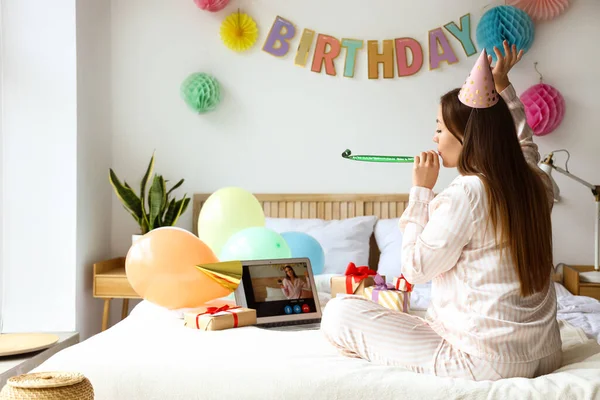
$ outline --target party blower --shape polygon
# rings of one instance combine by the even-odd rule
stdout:
[[[351,160],[369,162],[392,163],[414,163],[414,157],[406,156],[394,156],[372,155],[353,155],[349,149],[347,149],[342,153],[342,157]]]

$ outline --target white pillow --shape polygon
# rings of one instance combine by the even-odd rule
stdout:
[[[342,273],[338,273],[340,274],[324,274],[314,275],[315,284],[317,288],[317,292],[322,293],[326,293],[330,294],[331,292],[331,278],[336,276],[340,276],[344,274]]]
[[[377,217],[373,216],[364,216],[339,220],[305,219],[279,218],[266,218],[266,227],[280,233],[292,231],[307,233],[315,238],[323,248],[325,259],[323,274],[343,274],[349,263],[353,262],[357,265],[368,265],[369,255],[369,243]]]
[[[377,244],[381,254],[378,265],[378,273],[386,276],[386,281],[391,282],[393,277],[401,275],[402,268],[402,233],[399,228],[399,218],[393,219],[379,219],[374,228],[374,233]]]
[[[287,300],[281,289],[278,288],[266,287],[267,295],[266,300],[268,301],[283,300]]]

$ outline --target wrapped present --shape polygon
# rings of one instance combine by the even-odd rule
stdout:
[[[364,296],[369,299],[389,309],[395,310],[407,313],[410,311],[410,293],[412,290],[412,286],[405,280],[403,276],[394,278],[394,284],[386,283],[385,278],[377,274],[374,278],[374,285],[364,289]]]
[[[405,279],[403,275],[399,276],[401,277],[394,277],[393,280],[393,285],[396,290],[399,290],[407,292],[412,292],[413,288],[413,285],[411,284]]]
[[[364,289],[374,284],[373,277],[378,273],[366,266],[357,267],[352,261],[347,268],[344,276],[331,277],[331,292],[332,298],[337,296],[339,294],[351,294],[364,296]]]
[[[252,325],[256,323],[256,310],[238,306],[232,307],[225,305],[220,307],[204,307],[190,311],[184,313],[184,325],[190,328],[207,331],[213,331]]]

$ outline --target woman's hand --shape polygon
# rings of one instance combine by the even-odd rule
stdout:
[[[500,94],[504,89],[510,85],[508,74],[512,67],[520,61],[524,53],[522,48],[517,54],[516,45],[513,44],[509,49],[508,41],[503,42],[504,56],[497,47],[494,47],[494,51],[497,57],[496,65],[492,68],[492,72],[495,83],[496,92]],[[492,56],[488,54],[488,61],[491,67],[492,63]]]
[[[413,186],[425,187],[432,190],[436,183],[438,178],[440,166],[439,161],[439,155],[434,151],[433,150],[426,152],[422,152],[420,156],[416,156],[413,167]]]

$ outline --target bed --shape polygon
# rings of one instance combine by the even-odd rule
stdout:
[[[79,371],[87,376],[95,387],[96,400],[137,399],[366,399],[440,399],[463,398],[592,399],[600,396],[600,303],[594,299],[571,295],[559,282],[555,282],[559,299],[559,315],[564,354],[563,366],[552,374],[534,379],[509,379],[496,382],[476,382],[420,375],[395,367],[375,366],[363,360],[343,357],[325,340],[320,331],[283,332],[247,327],[215,332],[203,332],[184,327],[181,311],[165,309],[145,301],[138,304],[127,318],[105,331],[58,353],[37,368],[34,372],[60,370]],[[263,205],[268,226],[277,231],[301,230],[316,236],[326,251],[326,269],[317,282],[321,304],[327,307],[329,277],[341,274],[348,260],[377,269],[381,273],[395,273],[399,267],[398,255],[401,238],[397,229],[397,219],[405,208],[408,196],[404,194],[392,195],[265,194],[256,196]],[[413,294],[412,309],[417,313],[426,308],[429,300],[429,285],[420,285]],[[193,205],[194,221],[208,195],[195,194]]]

